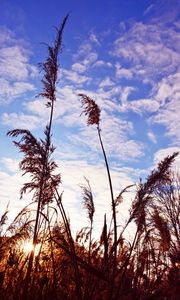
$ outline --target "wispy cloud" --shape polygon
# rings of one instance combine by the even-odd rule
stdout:
[[[114,42],[114,47],[111,53],[116,57],[124,59],[124,61],[129,63],[134,69],[134,76],[147,76],[151,78],[155,76],[169,73],[177,70],[178,62],[180,58],[179,49],[179,42],[180,38],[177,31],[176,27],[172,25],[165,28],[163,24],[156,24],[152,23],[146,24],[141,22],[137,22],[130,26],[129,30],[127,31]]]
[[[0,93],[1,97],[0,103],[8,103],[18,97],[27,92],[34,91],[35,87],[32,80],[37,74],[37,68],[30,63],[30,51],[27,46],[25,46],[22,40],[16,39],[15,35],[8,29],[4,27],[0,27],[0,61],[0,78],[1,89]]]
[[[87,226],[86,214],[83,210],[81,190],[79,185],[83,183],[85,175],[90,181],[94,196],[95,205],[96,207],[94,228],[95,232],[95,236],[97,239],[97,234],[101,233],[102,220],[106,212],[110,217],[111,205],[110,196],[107,181],[107,175],[104,167],[101,163],[97,165],[88,163],[86,160],[78,160],[70,161],[66,160],[62,161],[57,161],[59,165],[59,170],[62,175],[62,179],[63,183],[61,189],[63,191],[63,202],[67,213],[70,219],[74,234],[84,226]],[[6,206],[10,201],[9,210],[10,210],[9,217],[11,221],[20,210],[31,201],[31,194],[24,195],[23,199],[19,200],[20,196],[19,191],[23,183],[28,179],[21,176],[21,172],[17,171],[17,167],[18,161],[5,156],[3,159],[3,163],[9,171],[14,173],[10,175],[6,172],[0,171],[0,180],[1,188],[0,192],[1,202],[0,214],[4,212]],[[132,179],[128,174],[126,170],[122,171],[114,169],[111,170],[116,196],[125,187],[133,182]],[[125,220],[131,201],[131,194],[129,193],[125,196],[125,200],[120,209],[121,218],[119,218],[119,223],[123,224]],[[79,214],[81,211],[81,218],[79,221]],[[11,186],[9,186],[9,182],[11,182]]]
[[[91,185],[93,193],[95,196],[94,198],[96,210],[95,215],[95,222],[94,227],[97,237],[97,233],[100,234],[102,229],[102,221],[105,213],[109,214],[111,210],[111,204],[106,171],[103,165],[101,164],[96,165],[87,163],[85,160],[80,160],[78,161],[70,161],[58,162],[61,166],[61,171],[63,175],[63,185],[64,191],[63,198],[64,204],[70,216],[74,215],[73,216],[72,221],[73,228],[77,229],[77,227],[81,228],[82,225],[86,226],[87,224],[86,216],[85,211],[83,214],[83,209],[81,191],[79,185],[83,183],[84,176],[90,180]],[[115,190],[115,195],[118,195],[121,190],[128,185],[132,183],[132,178],[126,174],[128,173],[112,170],[111,169],[111,173]],[[121,218],[118,218],[122,224],[125,220],[131,201],[131,195],[127,194],[124,202],[120,210]],[[79,214],[79,210],[81,210],[81,221],[78,225],[77,219]]]
[[[91,33],[89,38],[91,42],[99,46],[100,46],[100,42],[97,37],[95,33]]]
[[[150,122],[161,124],[165,126],[166,128],[166,135],[170,136],[172,138],[173,142],[174,145],[178,145],[180,141],[180,128],[179,115],[178,113],[180,109],[180,73],[176,73],[178,74],[170,75],[162,80],[159,85],[157,93],[156,98],[161,104],[161,105],[157,113],[157,114],[150,118]]]
[[[1,65],[0,71],[0,75],[8,79],[21,80],[25,80],[32,76],[33,77],[36,73],[36,68],[28,63],[28,53],[26,49],[19,45],[13,45],[15,46],[4,47],[0,49],[0,67]]]
[[[129,110],[139,114],[142,115],[147,112],[149,113],[153,113],[157,112],[160,106],[160,105],[157,100],[151,99],[137,99],[139,100],[134,100],[130,102],[131,101],[127,101],[120,106],[121,111],[127,111]]]
[[[73,55],[74,62],[75,61],[79,63],[88,69],[91,65],[97,61],[98,57],[98,55],[96,51],[93,47],[93,45],[92,40],[88,39],[90,40],[86,40],[80,45],[78,50],[76,54]]]
[[[8,104],[12,102],[15,98],[19,97],[28,92],[31,92],[35,90],[35,88],[33,84],[31,83],[22,81],[18,82],[12,82],[2,78],[0,78],[0,87],[1,85],[0,94],[0,104]]]
[[[131,98],[129,100],[129,93],[124,93],[120,99],[120,112],[126,112],[131,111],[146,117],[146,120],[151,124],[159,124],[165,126],[165,135],[171,138],[172,144],[178,145],[180,140],[179,132],[180,132],[177,110],[179,112],[180,80],[179,70],[180,52],[180,40],[178,32],[178,25],[177,21],[173,21],[168,27],[162,20],[157,23],[153,21],[147,24],[140,22],[131,23],[128,30],[124,30],[120,37],[116,39],[112,53],[117,58],[121,59],[121,64],[116,63],[116,77],[121,79],[121,74],[127,80],[134,80],[138,88],[130,90],[131,94]],[[138,97],[141,89],[147,89],[146,97]],[[124,69],[123,65],[129,65],[127,71],[120,73]],[[152,136],[148,134],[150,139],[155,142],[155,140]]]
[[[77,62],[78,63],[74,63],[71,68],[72,68],[72,71],[79,73],[80,73],[80,74],[85,72],[86,70],[86,66],[84,64]]]
[[[99,85],[100,88],[109,87],[111,87],[116,84],[109,78],[111,77],[107,77],[101,81]]]
[[[95,68],[101,67],[105,67],[112,68],[113,66],[111,62],[109,62],[102,60],[98,60],[91,66]]]
[[[149,139],[151,140],[149,141],[152,141],[155,145],[157,143],[157,139],[155,134],[151,131],[150,130],[147,134]]]
[[[116,77],[120,79],[123,78],[128,79],[132,79],[133,77],[133,69],[125,68],[124,68],[118,63],[117,62],[115,66],[116,70]]]
[[[24,114],[22,113],[16,114],[18,113],[4,113],[2,116],[2,124],[12,128],[19,128],[31,130],[37,128],[39,124],[40,125],[43,126],[42,121],[37,116]]]
[[[3,157],[1,160],[2,164],[4,165],[8,172],[9,171],[11,172],[14,173],[18,172],[19,168],[19,161],[18,159],[14,159],[7,157]]]
[[[101,121],[102,135],[105,147],[108,154],[113,158],[119,159],[123,161],[131,160],[135,159],[139,157],[143,154],[143,145],[139,142],[132,139],[133,131],[133,126],[131,122],[121,120],[114,115],[110,117],[105,111],[103,111]],[[84,145],[89,148],[89,150],[98,152],[98,154],[100,150],[99,141],[97,135],[96,129],[85,126],[77,133],[71,135],[71,142],[78,144],[81,143],[82,147]]]
[[[153,9],[154,8],[154,4],[152,4],[148,6],[144,12],[144,15],[146,15],[150,13]]]
[[[71,83],[75,83],[77,85],[81,85],[86,82],[91,80],[90,79],[88,76],[86,76],[78,73],[83,73],[82,70],[82,66],[84,65],[81,65],[81,72],[70,70],[62,69],[61,78],[62,78],[70,82]],[[76,66],[77,68],[77,65]],[[85,68],[84,69],[85,71]]]
[[[20,211],[23,207],[30,203],[28,195],[25,200],[20,200],[20,194],[19,192],[21,188],[24,181],[24,179],[21,175],[20,172],[14,172],[10,174],[8,172],[2,171],[0,169],[0,182],[1,188],[0,192],[1,202],[0,214],[1,216],[4,212],[9,202],[9,208],[8,219],[9,223],[11,222]],[[11,172],[12,170],[12,160],[11,163],[9,158],[4,158],[4,164],[6,159],[7,168],[9,168],[11,164]]]

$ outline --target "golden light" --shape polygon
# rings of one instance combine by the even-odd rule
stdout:
[[[33,250],[33,246],[32,242],[28,241],[25,241],[21,247],[22,251],[26,253],[27,254],[28,254]],[[40,250],[41,245],[40,243],[36,245],[35,252],[35,256],[37,256]]]
[[[25,242],[23,246],[23,251],[27,253],[31,252],[33,250],[33,246],[31,242]]]

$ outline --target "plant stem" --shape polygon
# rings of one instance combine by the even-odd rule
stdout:
[[[76,288],[77,300],[82,300],[81,280],[80,277],[79,268],[78,266],[76,252],[74,242],[69,224],[64,207],[62,203],[62,193],[61,196],[56,188],[56,192],[57,196],[55,196],[56,201],[62,216],[68,239],[69,240],[70,248],[72,263],[74,267],[75,277]]]
[[[114,252],[113,269],[113,274],[112,285],[110,295],[110,300],[112,297],[114,286],[115,275],[117,264],[117,229],[116,212],[115,202],[114,199],[113,190],[111,177],[109,167],[105,150],[103,144],[100,131],[101,131],[99,126],[98,124],[97,128],[99,139],[103,154],[105,162],[108,178],[110,191],[111,195],[112,208],[113,214],[114,232]]]

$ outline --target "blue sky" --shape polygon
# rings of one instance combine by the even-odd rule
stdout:
[[[172,0],[143,0],[61,1],[56,0],[48,1],[1,0],[0,5],[0,164],[0,195],[1,203],[0,212],[2,212],[10,200],[10,219],[30,200],[30,195],[25,196],[23,200],[19,201],[19,189],[24,180],[18,169],[18,163],[21,157],[13,146],[10,139],[6,136],[6,132],[13,128],[24,128],[32,130],[35,135],[40,136],[48,119],[48,113],[43,100],[35,97],[41,90],[41,76],[37,66],[46,56],[46,48],[42,42],[52,43],[55,32],[53,26],[59,25],[67,13],[71,13],[64,32],[63,42],[64,46],[63,52],[60,57],[60,78],[57,90],[57,100],[54,118],[53,137],[57,149],[55,155],[62,176],[64,193],[64,201],[73,226],[78,228],[86,223],[85,214],[82,210],[81,198],[79,184],[84,182],[83,175],[90,179],[95,196],[96,212],[96,228],[101,225],[104,213],[110,211],[110,197],[108,191],[106,172],[95,128],[86,126],[86,118],[80,115],[81,109],[77,94],[84,93],[96,100],[101,109],[101,122],[102,136],[109,160],[113,179],[113,185],[116,194],[127,185],[138,181],[140,177],[145,178],[155,164],[165,156],[180,149],[180,124],[179,120],[180,72],[179,64],[180,60],[180,19],[178,15],[180,8],[180,1]],[[119,214],[119,225],[125,219],[132,196],[130,192]],[[176,168],[180,165],[177,157]]]

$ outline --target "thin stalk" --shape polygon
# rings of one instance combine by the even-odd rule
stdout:
[[[111,290],[110,295],[110,299],[111,299],[113,294],[114,284],[115,275],[117,264],[117,227],[116,212],[116,208],[114,199],[112,183],[109,167],[105,150],[103,144],[101,136],[99,124],[97,127],[98,135],[99,139],[103,154],[105,162],[108,177],[110,192],[111,196],[112,208],[113,214],[114,232],[114,252],[113,269],[113,277]]]
[[[90,281],[90,277],[91,275],[89,270],[88,270],[86,278],[84,291],[83,300],[89,299],[89,291]],[[92,234],[93,224],[93,220],[91,220],[90,223],[90,227],[89,242],[88,257],[88,262],[90,265],[91,261],[91,254],[92,238]]]
[[[78,266],[76,252],[73,238],[72,237],[71,231],[67,217],[62,202],[61,196],[56,188],[56,192],[57,196],[55,194],[55,197],[56,201],[61,213],[66,231],[70,246],[71,252],[72,263],[73,263],[75,274],[76,292],[77,296],[77,300],[82,300],[82,296],[81,283],[80,275]]]
[[[92,239],[92,234],[93,224],[93,220],[89,221],[91,222],[90,227],[89,243],[89,244],[88,259],[89,264],[91,261],[91,253]]]
[[[54,296],[54,300],[56,300],[58,298],[57,295],[57,281],[56,270],[55,261],[53,249],[52,240],[51,228],[50,226],[51,220],[49,220],[49,204],[47,207],[48,224],[48,228],[50,240],[50,244],[51,258],[52,262],[53,276],[53,284],[52,282],[53,286]]]
[[[45,175],[47,166],[48,154],[49,156],[50,139],[52,124],[53,115],[54,105],[54,99],[52,102],[50,116],[48,128],[47,137],[47,141],[45,154],[45,158],[44,162],[43,167],[40,184],[40,188],[38,200],[38,204],[36,214],[35,225],[34,229],[33,240],[32,245],[33,243],[33,248],[30,254],[28,267],[25,279],[25,283],[24,286],[22,299],[28,299],[28,286],[30,281],[30,277],[33,265],[34,258],[37,241],[38,229],[39,220],[40,216],[42,199],[43,190],[45,182]]]
[[[45,152],[40,182],[40,186],[38,199],[38,203],[34,230],[33,241],[33,249],[30,254],[28,268],[25,280],[23,295],[23,300],[27,299],[29,282],[32,269],[33,266],[34,254],[36,246],[38,233],[38,227],[40,214],[42,201],[43,191],[46,181],[46,172],[49,154],[52,123],[53,117],[54,107],[54,103],[56,100],[56,86],[57,82],[58,62],[58,55],[61,50],[62,42],[62,35],[68,16],[68,14],[64,19],[62,24],[59,30],[57,30],[57,37],[53,47],[48,46],[49,56],[46,61],[42,64],[42,68],[44,72],[44,77],[42,81],[44,86],[44,90],[40,95],[47,98],[47,107],[51,107],[50,113],[49,122],[47,127],[46,138]]]
[[[123,270],[120,282],[119,281],[119,285],[117,289],[115,299],[118,299],[119,297],[119,295],[123,282],[127,269],[132,253],[134,248],[137,241],[138,236],[139,232],[139,226],[138,224],[136,231],[133,241],[132,245],[131,246],[129,254],[123,265],[121,267],[119,271]],[[124,267],[124,271],[123,269]]]

